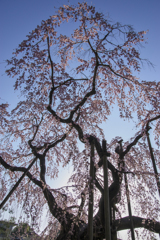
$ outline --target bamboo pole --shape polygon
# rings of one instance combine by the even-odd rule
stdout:
[[[105,223],[105,239],[107,240],[111,240],[111,236],[110,221],[110,211],[109,196],[108,179],[108,164],[106,154],[106,142],[104,139],[102,142],[103,158],[103,162],[104,178],[104,207]]]
[[[94,187],[93,183],[94,177],[94,143],[92,140],[91,145],[91,149],[90,166],[90,176],[89,193],[89,206],[88,223],[88,234],[89,240],[93,240],[93,210],[94,194]]]

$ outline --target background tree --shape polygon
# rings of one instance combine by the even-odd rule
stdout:
[[[13,221],[0,221],[0,239],[5,240],[26,239],[24,240],[35,239],[40,239],[40,235],[39,237],[30,227],[27,223],[23,223],[17,224]]]
[[[141,60],[137,46],[144,41],[144,31],[136,33],[131,26],[118,23],[113,24],[101,13],[96,12],[95,8],[84,3],[77,6],[64,6],[59,8],[58,12],[32,31],[16,50],[11,60],[7,60],[9,67],[6,72],[9,76],[16,77],[15,90],[20,89],[24,100],[19,102],[16,107],[8,114],[6,104],[1,105],[1,155],[0,159],[2,192],[1,199],[2,201],[10,184],[14,184],[32,161],[36,161],[31,170],[26,173],[26,177],[8,201],[12,202],[18,199],[19,203],[23,203],[23,208],[26,213],[30,213],[34,224],[38,223],[46,204],[52,216],[58,220],[62,227],[60,235],[56,239],[70,239],[76,235],[85,240],[87,225],[88,193],[89,164],[90,146],[91,137],[95,141],[97,153],[95,157],[95,196],[94,233],[96,239],[100,231],[100,238],[104,235],[103,222],[101,216],[102,209],[99,203],[103,196],[102,168],[100,141],[104,136],[100,124],[106,120],[114,103],[118,106],[121,117],[127,119],[137,116],[137,124],[141,131],[136,133],[135,137],[128,142],[123,143],[123,155],[125,162],[125,170],[121,165],[121,156],[114,151],[120,138],[116,138],[107,146],[110,153],[108,164],[110,172],[110,203],[113,204],[117,195],[121,196],[117,205],[118,210],[114,226],[119,230],[130,228],[128,218],[121,217],[125,210],[125,187],[122,180],[124,171],[128,175],[131,198],[135,201],[135,214],[142,217],[134,217],[134,227],[143,227],[159,234],[160,228],[158,211],[157,188],[150,160],[150,155],[145,140],[147,131],[146,126],[148,121],[159,114],[159,83],[140,81],[133,75],[135,71],[140,71]],[[70,163],[73,167],[73,173],[69,180],[72,187],[66,187],[59,189],[53,188],[51,179],[58,176],[59,164],[65,167]],[[159,146],[159,119],[154,127],[157,146]],[[64,32],[59,31],[62,24],[66,27],[68,23],[71,29]],[[79,149],[80,140],[84,145],[84,150]],[[156,160],[160,151],[156,150]]]

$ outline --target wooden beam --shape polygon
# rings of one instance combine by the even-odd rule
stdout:
[[[88,234],[89,240],[93,240],[93,212],[94,196],[94,141],[92,141],[91,144],[91,149],[90,166],[90,175],[89,192],[89,205],[88,222]]]
[[[110,219],[110,209],[109,196],[108,179],[108,163],[106,153],[107,152],[106,149],[106,142],[104,139],[102,142],[103,158],[103,162],[104,178],[104,209],[105,215],[104,213],[105,217],[105,239],[107,240],[111,240],[111,236]]]

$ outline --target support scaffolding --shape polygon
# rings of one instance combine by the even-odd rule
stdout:
[[[146,130],[147,140],[150,152],[152,162],[155,175],[157,186],[159,194],[160,197],[160,180],[159,178],[157,169],[156,164],[154,157],[152,148],[150,139],[148,130],[152,128],[149,126],[149,122],[150,123],[153,121],[160,119],[160,115],[157,116],[151,119],[147,122],[146,128],[147,132]]]
[[[103,139],[102,144],[103,161],[104,181],[104,207],[105,227],[105,239],[107,240],[111,240],[111,214],[115,221],[115,213],[113,208],[113,213],[111,213],[109,198],[108,176],[108,164],[107,157],[106,152],[107,154],[106,145],[106,141],[104,140]],[[94,171],[94,140],[92,140],[91,145],[90,169],[90,173],[89,202],[88,224],[88,238],[89,240],[93,240],[93,214],[94,194],[94,178],[95,180]],[[130,217],[131,233],[132,240],[135,240],[134,229],[133,221],[132,216],[130,199],[129,192],[128,183],[126,174],[125,173],[124,177],[126,189],[127,200],[129,216]],[[119,140],[120,148],[119,156],[120,154],[120,162],[122,165],[122,170],[126,169],[125,168],[125,164],[123,154],[122,143],[122,139],[120,142]],[[117,234],[118,233],[113,234],[114,239],[117,239]]]
[[[104,139],[102,142],[103,158],[103,162],[104,178],[104,208],[105,224],[105,239],[107,240],[111,240],[111,236],[110,221],[110,209],[109,196],[108,179],[108,165],[106,153],[107,152],[106,149],[106,142]]]
[[[149,134],[147,131],[147,140],[148,144],[151,157],[152,162],[155,175],[157,186],[159,194],[160,197],[160,181],[158,175],[157,167],[156,166],[156,162],[155,161],[153,152],[150,139]]]
[[[94,141],[92,141],[91,144],[91,149],[90,166],[90,176],[89,193],[89,206],[88,223],[88,232],[89,240],[93,240],[93,212],[94,196]]]
[[[129,212],[130,224],[131,234],[132,240],[135,240],[134,228],[132,216],[131,205],[129,193],[128,183],[126,174],[124,174],[125,184],[127,198],[128,212]],[[120,146],[120,159],[122,163],[122,170],[126,171],[125,170],[125,163],[123,158],[123,154],[122,141],[124,140],[120,140],[119,142]]]

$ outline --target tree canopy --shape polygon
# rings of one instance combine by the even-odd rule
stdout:
[[[0,197],[2,202],[11,186],[16,183],[24,172],[25,176],[8,200],[9,204],[16,200],[22,206],[25,213],[30,215],[35,225],[39,224],[40,219],[44,216],[43,211],[47,208],[49,212],[48,221],[48,227],[53,235],[53,227],[60,226],[56,239],[82,239],[87,239],[88,209],[89,190],[88,186],[90,179],[89,171],[90,165],[90,146],[93,139],[95,145],[94,170],[95,174],[94,185],[94,239],[104,238],[104,223],[101,216],[102,212],[101,202],[104,191],[102,167],[103,163],[102,159],[103,155],[101,144],[105,134],[99,125],[107,120],[114,105],[118,107],[120,117],[125,119],[134,120],[137,131],[131,140],[121,143],[123,136],[114,138],[107,146],[109,177],[109,193],[110,207],[116,210],[115,218],[112,222],[112,229],[118,231],[131,228],[128,213],[126,215],[126,191],[124,177],[127,176],[134,215],[133,224],[135,229],[141,227],[149,230],[146,234],[160,233],[159,210],[159,204],[155,174],[152,166],[150,154],[146,140],[150,129],[149,124],[154,121],[153,131],[157,148],[154,152],[156,159],[156,167],[160,167],[158,160],[160,156],[159,148],[160,144],[159,139],[160,129],[159,125],[160,101],[160,86],[158,81],[142,81],[135,76],[141,69],[142,60],[138,49],[145,40],[146,31],[136,32],[131,26],[110,22],[103,13],[97,12],[95,8],[84,2],[74,6],[65,5],[58,10],[56,14],[52,16],[27,35],[26,39],[17,47],[11,59],[6,61],[8,66],[6,73],[15,79],[14,89],[20,91],[23,98],[12,111],[8,111],[8,103],[0,104],[0,132],[1,136],[0,159],[0,173],[2,193]],[[65,167],[69,164],[73,166],[73,172],[69,179],[68,185],[58,189],[53,184],[53,179],[57,178],[61,167]],[[26,168],[33,163],[31,169]],[[80,142],[84,146],[80,148]],[[142,234],[146,235],[145,230]]]

